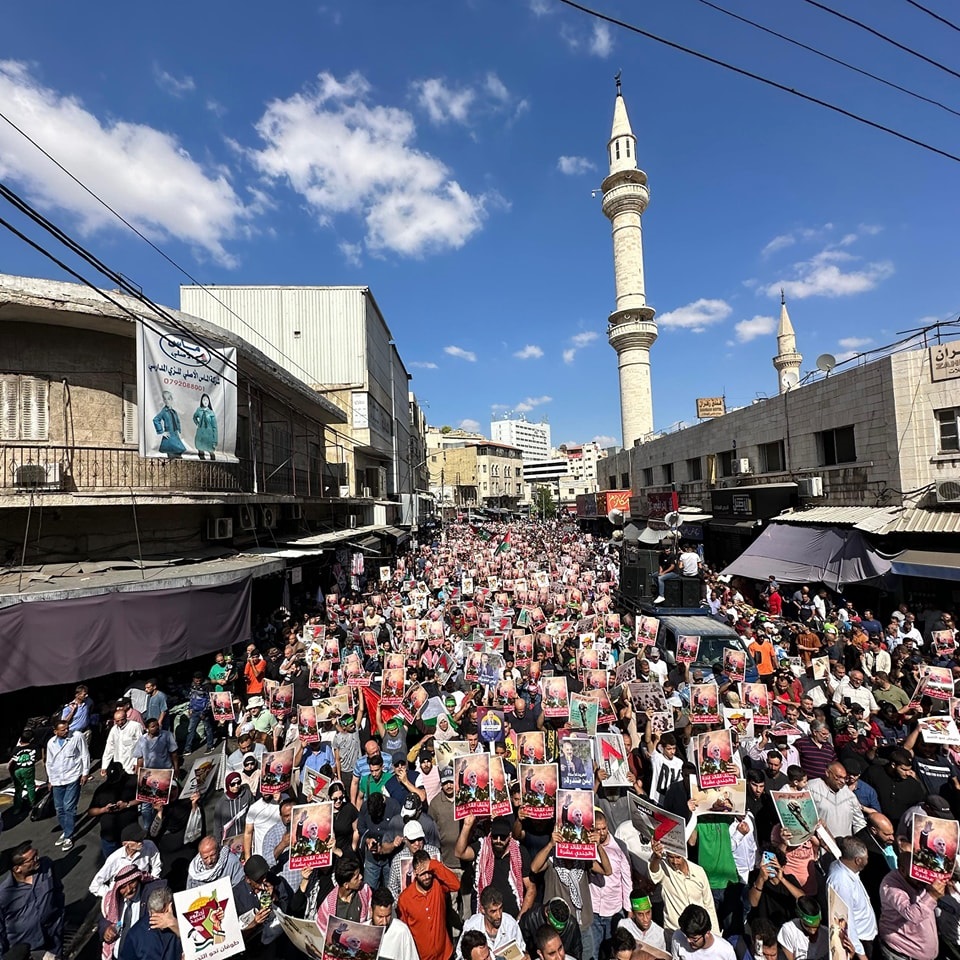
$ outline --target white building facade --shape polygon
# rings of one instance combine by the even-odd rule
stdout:
[[[545,420],[535,424],[523,418],[504,418],[490,422],[491,440],[519,448],[523,453],[523,461],[543,461],[550,458],[551,448],[551,425]]]

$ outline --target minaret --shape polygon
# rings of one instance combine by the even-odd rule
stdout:
[[[797,385],[800,380],[800,369],[802,361],[802,355],[797,352],[795,333],[786,307],[784,293],[781,289],[781,309],[777,334],[778,348],[778,355],[773,358],[773,364],[779,375],[779,393],[783,394]]]
[[[608,339],[618,356],[622,433],[623,445],[629,447],[653,431],[653,417],[649,350],[658,337],[653,308],[647,306],[645,298],[641,218],[649,199],[647,176],[637,165],[636,143],[622,95],[619,72],[616,78],[616,97],[611,135],[608,145],[609,174],[602,182],[602,209],[612,226],[616,297],[616,307],[608,319]]]

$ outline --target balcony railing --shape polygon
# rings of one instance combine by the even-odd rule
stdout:
[[[142,458],[136,449],[124,447],[79,447],[0,444],[0,497],[32,491],[50,493],[145,491],[232,493],[254,493],[253,463],[245,458],[235,463],[219,461]],[[323,491],[322,464],[299,465],[289,460],[282,464],[256,463],[257,493],[310,497],[337,496],[339,491]]]

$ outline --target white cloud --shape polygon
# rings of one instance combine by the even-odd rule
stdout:
[[[195,81],[189,76],[177,77],[164,70],[155,64],[153,70],[155,81],[161,90],[177,98],[192,92],[196,89]]]
[[[721,299],[708,299],[702,298],[661,315],[656,319],[659,325],[669,328],[688,329],[696,333],[701,333],[709,326],[723,321],[731,314],[732,308],[727,302]]]
[[[573,363],[575,357],[578,350],[587,346],[598,338],[597,332],[593,331],[583,331],[572,336],[569,340],[573,347],[563,350],[563,357],[564,363],[569,364]]]
[[[608,23],[601,21],[594,23],[588,47],[589,52],[593,55],[603,58],[608,57],[612,51],[613,45],[613,37],[611,28]]]
[[[491,404],[491,411],[494,413],[501,413],[509,411],[512,408],[507,404],[496,404]]]
[[[480,422],[474,419],[466,418],[458,422],[458,427],[463,430],[469,432],[478,432],[480,428]]]
[[[305,199],[321,225],[329,225],[338,213],[362,216],[366,226],[365,247],[374,254],[386,251],[419,258],[431,252],[461,248],[482,226],[488,205],[497,201],[496,195],[472,195],[463,189],[440,160],[414,147],[416,128],[412,115],[401,109],[369,104],[370,86],[362,75],[354,72],[341,83],[330,73],[321,73],[315,87],[271,103],[256,125],[265,147],[250,154],[253,163],[267,178],[287,180],[292,188]]]
[[[843,338],[838,341],[839,345],[844,348],[850,350],[854,350],[869,345],[874,342],[872,338],[867,338],[849,337],[847,338]]]
[[[791,234],[782,234],[775,237],[767,243],[761,252],[761,256],[765,257],[793,245],[796,241],[795,237]]]
[[[438,369],[438,365],[436,363],[429,361],[411,361],[409,365],[416,368],[432,370]]]
[[[444,347],[445,353],[453,357],[465,360],[469,362],[475,362],[477,358],[475,353],[454,345]]]
[[[850,263],[858,258],[848,253],[834,248],[826,248],[808,260],[793,264],[793,277],[789,279],[780,279],[764,288],[767,296],[779,296],[781,288],[788,298],[803,299],[813,296],[822,296],[832,298],[860,294],[871,290],[894,273],[893,264],[889,261],[879,261],[865,264],[859,269],[845,270],[837,264]]]
[[[573,348],[568,348],[563,351],[563,361],[567,364],[571,364],[575,357],[577,351]]]
[[[562,173],[569,176],[581,175],[596,170],[596,165],[591,161],[584,157],[563,155],[559,157],[557,164],[558,170]]]
[[[618,442],[616,438],[608,435],[597,435],[592,438],[592,441],[602,448],[617,446]]]
[[[431,78],[413,83],[418,104],[427,114],[434,124],[441,125],[452,122],[468,125],[470,118],[470,109],[476,98],[475,92],[469,88],[456,89],[440,78]]]
[[[528,4],[532,13],[539,17],[544,16],[552,12],[551,5],[548,0],[528,0]]]
[[[341,241],[338,246],[345,259],[350,265],[358,267],[362,265],[362,244],[358,243],[352,243],[345,241]]]
[[[539,397],[528,397],[514,406],[514,411],[518,413],[527,413],[531,411],[536,407],[544,404],[552,402],[552,397],[544,395]]]
[[[774,317],[758,315],[751,319],[737,322],[734,327],[738,341],[742,343],[748,342],[758,337],[772,334],[778,324]]]
[[[503,104],[510,104],[513,98],[507,87],[495,72],[491,71],[486,76],[484,83],[484,87],[489,95],[495,100]]]
[[[539,346],[530,344],[525,346],[520,350],[515,352],[513,356],[519,359],[538,359],[542,357],[544,352]]]
[[[0,102],[7,117],[26,131],[81,181],[152,240],[175,238],[203,250],[222,265],[236,265],[223,243],[240,233],[253,210],[237,196],[224,169],[209,169],[192,159],[176,138],[146,125],[116,120],[102,122],[74,97],[64,96],[38,83],[24,63],[0,60]],[[45,158],[7,124],[0,126],[0,178],[21,185],[30,200],[44,208],[62,210],[78,218],[83,234],[110,227],[124,229],[114,216]]]

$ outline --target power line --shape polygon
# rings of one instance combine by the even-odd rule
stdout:
[[[960,27],[956,24],[923,5],[915,0],[906,0],[907,3],[927,14],[936,20],[956,31],[960,33]]]
[[[695,0],[698,2],[724,15],[746,24],[815,55],[912,97],[941,109],[960,118],[960,112],[937,100],[923,95],[832,55],[781,33],[755,21],[724,8],[708,0]]]
[[[558,0],[563,4],[595,18],[639,35],[658,43],[794,96],[834,112],[950,160],[960,163],[960,156],[947,151],[855,113],[839,106],[719,59],[649,32],[641,28],[588,7],[573,0]]]
[[[911,55],[947,73],[960,80],[960,73],[933,59],[905,45],[876,29],[852,17],[829,7],[817,0],[803,0],[807,3],[829,14],[858,27],[902,51]]]

